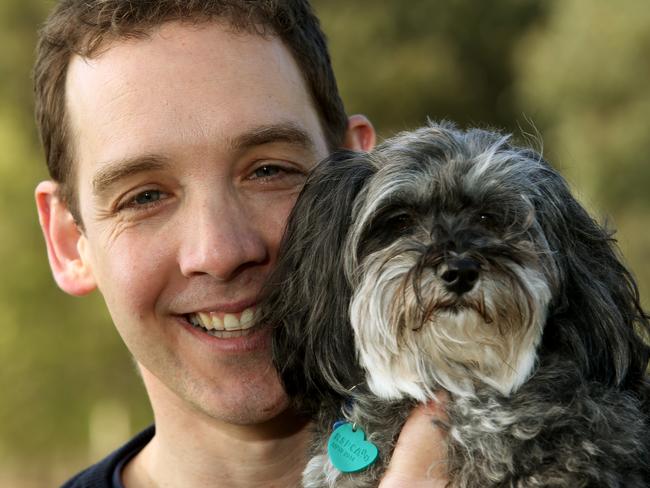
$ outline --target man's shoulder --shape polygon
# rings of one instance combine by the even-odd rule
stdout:
[[[154,435],[156,428],[152,425],[135,436],[125,444],[97,463],[82,471],[63,484],[60,488],[114,488],[113,477],[115,471],[119,464],[129,459],[139,452],[151,439]]]

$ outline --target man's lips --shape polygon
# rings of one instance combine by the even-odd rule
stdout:
[[[253,306],[238,312],[205,311],[186,314],[184,316],[187,321],[194,326],[202,328],[208,331],[244,331],[249,329],[254,326],[255,307]]]

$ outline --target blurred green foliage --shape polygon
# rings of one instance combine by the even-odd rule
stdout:
[[[385,0],[380,7],[372,0],[313,0],[330,40],[334,66],[348,111],[367,113],[383,136],[424,123],[426,118],[455,120],[461,125],[488,125],[543,139],[544,154],[567,176],[576,191],[596,215],[609,218],[616,228],[627,261],[637,276],[647,306],[650,287],[650,194],[650,15],[645,0],[494,0],[488,3],[475,0]],[[0,392],[0,485],[20,488],[57,485],[75,471],[105,453],[151,420],[146,398],[131,361],[112,325],[99,295],[74,300],[58,290],[50,275],[32,198],[34,184],[47,176],[32,120],[30,73],[37,28],[52,4],[43,0],[3,0],[0,4],[0,258],[3,273],[0,282]]]

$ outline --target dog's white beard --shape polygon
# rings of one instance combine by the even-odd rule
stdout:
[[[493,387],[506,396],[521,385],[532,371],[551,293],[541,271],[512,264],[510,272],[517,275],[518,280],[509,279],[505,274],[484,272],[473,290],[462,298],[477,307],[437,308],[436,304],[449,303],[450,296],[432,270],[422,273],[419,284],[422,301],[432,312],[426,319],[416,298],[409,272],[415,265],[416,255],[402,252],[387,262],[377,252],[365,261],[363,278],[353,297],[350,312],[360,362],[366,371],[370,389],[379,397],[389,399],[410,397],[422,402],[435,397],[435,390],[441,387],[457,395],[472,395],[477,380]]]

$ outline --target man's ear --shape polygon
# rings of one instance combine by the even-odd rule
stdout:
[[[35,195],[40,224],[44,235],[50,265],[54,279],[60,288],[67,293],[77,296],[85,295],[96,289],[96,283],[86,253],[87,240],[68,209],[67,205],[58,197],[57,191],[58,185],[52,181],[42,181],[36,188]]]
[[[351,115],[348,120],[348,126],[343,147],[350,150],[368,152],[374,148],[376,140],[376,134],[374,128],[369,120],[364,115]]]

